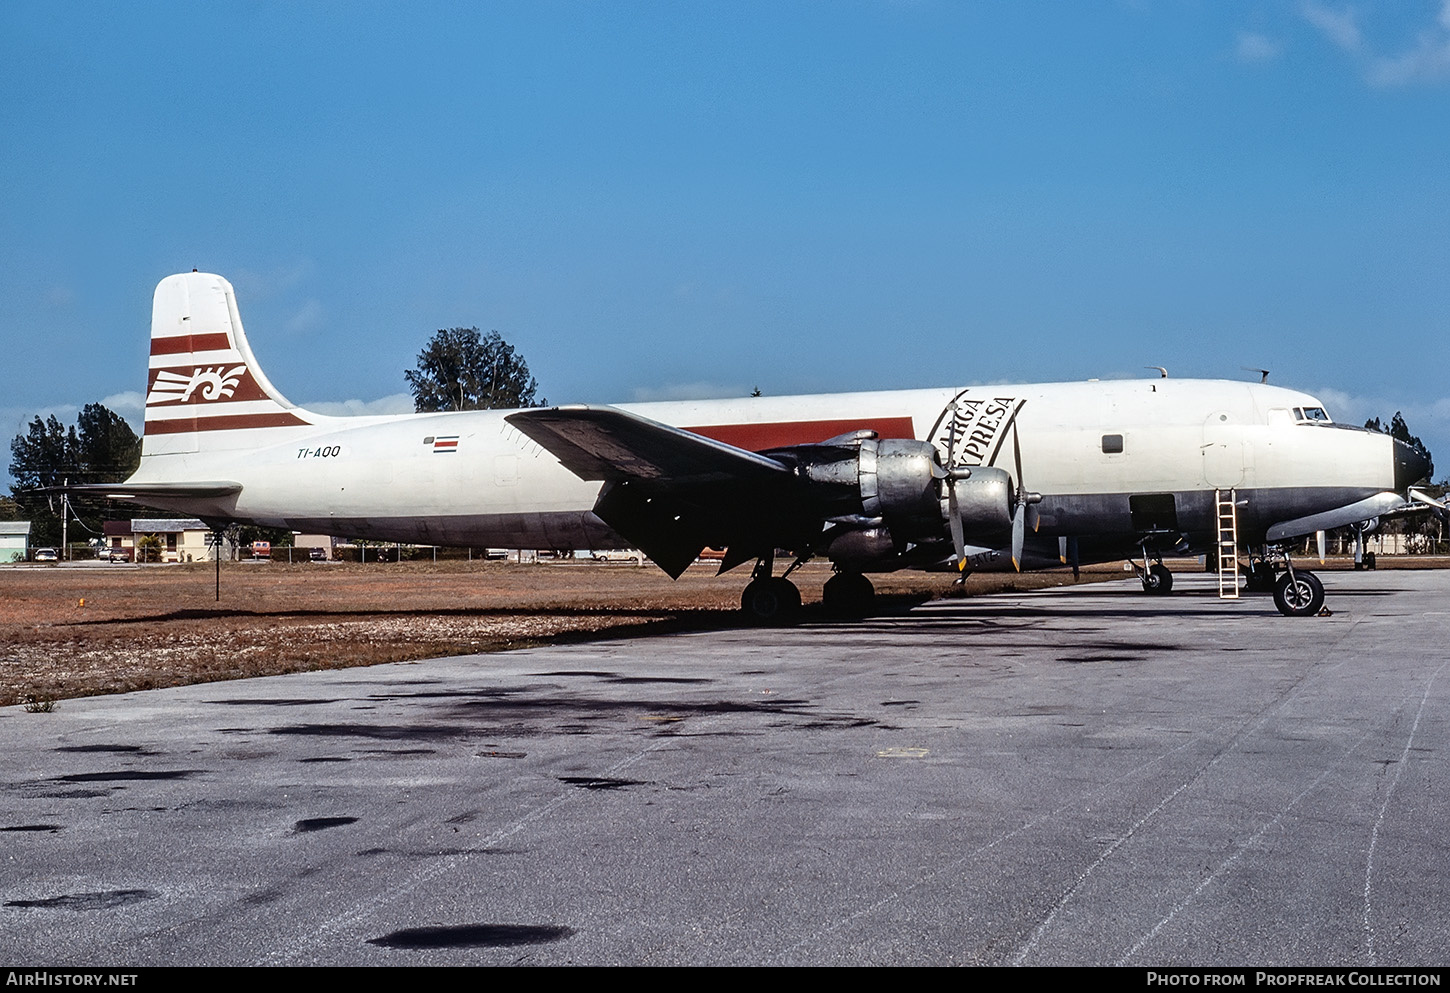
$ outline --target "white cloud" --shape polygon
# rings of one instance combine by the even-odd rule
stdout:
[[[1335,10],[1311,0],[1307,0],[1300,8],[1302,16],[1324,34],[1331,42],[1355,58],[1365,79],[1373,86],[1390,87],[1450,80],[1450,0],[1443,0],[1434,22],[1418,33],[1413,45],[1401,52],[1385,55],[1374,52],[1365,40],[1353,8]]]
[[[121,392],[104,397],[100,402],[105,406],[126,420],[139,435],[144,419],[145,395],[141,392],[132,390]]]
[[[1281,52],[1281,45],[1261,33],[1245,32],[1239,35],[1236,51],[1239,59],[1245,62],[1266,62],[1275,59]]]
[[[240,269],[221,274],[236,286],[239,294],[244,294],[249,299],[265,299],[292,289],[311,277],[316,270],[316,264],[309,258],[301,258],[288,265],[280,266],[267,270]]]
[[[337,416],[414,414],[414,400],[410,393],[397,393],[373,400],[350,399],[343,401],[323,401],[300,404],[307,409],[321,414]]]
[[[308,299],[298,311],[287,321],[286,326],[289,331],[296,333],[304,332],[316,326],[321,322],[323,314],[323,308],[319,301],[315,299]]]
[[[1450,78],[1450,0],[1445,0],[1435,26],[1421,32],[1413,48],[1398,55],[1373,59],[1367,71],[1367,77],[1372,84],[1383,86],[1397,86],[1415,83],[1430,83]]]
[[[1329,38],[1335,45],[1348,52],[1360,51],[1363,41],[1353,8],[1346,8],[1340,12],[1314,2],[1306,2],[1301,7],[1301,15]]]

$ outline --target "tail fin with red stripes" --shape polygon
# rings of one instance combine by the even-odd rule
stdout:
[[[274,388],[256,362],[243,331],[232,286],[226,279],[213,274],[194,272],[167,277],[157,287],[154,298],[148,385],[145,406],[143,456],[256,447],[262,434],[269,442],[284,429],[310,426],[322,419],[288,401]]]

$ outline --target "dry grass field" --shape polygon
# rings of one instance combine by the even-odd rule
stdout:
[[[290,672],[492,651],[553,640],[658,630],[705,629],[738,624],[739,594],[749,576],[746,568],[718,578],[713,564],[699,563],[676,583],[652,566],[582,563],[513,564],[452,562],[385,564],[223,564],[218,602],[210,564],[145,566],[93,563],[59,566],[17,566],[0,569],[0,705]],[[951,576],[904,573],[874,577],[883,610],[899,610],[951,591]],[[1066,575],[970,576],[960,594],[1071,583]],[[794,574],[812,617],[829,567],[812,563]],[[1117,566],[1100,576],[1121,577]]]

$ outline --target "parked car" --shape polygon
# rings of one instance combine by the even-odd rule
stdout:
[[[131,561],[131,553],[129,549],[117,547],[111,547],[101,551],[98,557],[103,560],[112,563],[120,562],[126,563]]]
[[[327,551],[320,547],[312,547],[309,551],[309,560],[314,562],[319,561],[328,561],[328,556]]]
[[[36,550],[33,557],[33,561],[38,562],[56,562],[60,559],[57,550],[52,547],[41,547]]]

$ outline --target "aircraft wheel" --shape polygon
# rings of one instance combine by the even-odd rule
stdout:
[[[856,618],[869,616],[874,598],[874,587],[868,579],[859,573],[842,572],[835,575],[823,585],[823,604],[827,611],[835,616]]]
[[[1363,556],[1363,562],[1365,569],[1372,570],[1376,570],[1375,557],[1375,552],[1366,552]]]
[[[1286,616],[1313,616],[1319,613],[1324,604],[1325,594],[1322,584],[1313,573],[1305,570],[1296,570],[1291,574],[1287,571],[1279,578],[1274,590],[1274,598],[1277,609]]]
[[[1156,595],[1164,595],[1171,591],[1173,582],[1171,571],[1161,563],[1152,565],[1142,580],[1144,592]]]
[[[749,583],[742,594],[741,607],[747,618],[753,623],[765,625],[780,625],[793,623],[798,617],[801,605],[799,590],[794,584],[783,578],[761,578]]]

